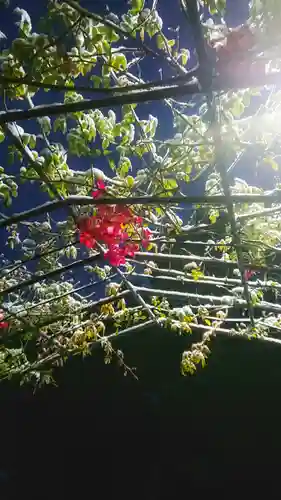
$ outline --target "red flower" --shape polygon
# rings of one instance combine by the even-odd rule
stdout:
[[[87,217],[81,217],[76,224],[80,232],[80,242],[89,248],[94,248],[97,241],[107,244],[108,249],[103,256],[110,261],[111,265],[117,266],[126,263],[125,256],[134,257],[135,252],[139,250],[139,245],[129,240],[129,235],[127,232],[127,226],[129,225],[130,229],[142,224],[142,218],[134,215],[129,207],[126,206],[104,205],[97,206],[96,215]],[[142,232],[144,246],[147,246],[152,233],[147,227]],[[104,184],[101,180],[98,185],[99,188],[105,188]]]
[[[230,31],[222,41],[215,42],[211,45],[216,49],[219,59],[223,59],[226,61],[233,58],[241,57],[242,54],[248,51],[253,48],[256,42],[255,36],[247,25],[242,25],[230,30]]]
[[[250,278],[256,274],[255,271],[250,270],[246,269],[244,273],[244,276],[245,280],[249,280]]]
[[[87,233],[82,233],[84,232],[80,233],[80,237],[79,239],[81,244],[83,244],[88,248],[94,248],[96,244],[96,242],[94,238],[89,234]]]
[[[104,192],[106,191],[106,187],[103,181],[104,180],[97,180],[96,184],[97,186],[97,190],[92,192],[91,195],[92,193],[93,198],[97,199],[103,196]]]
[[[104,257],[108,260],[110,264],[117,267],[121,264],[125,264],[126,260],[125,261],[124,249],[120,248],[118,244],[116,244],[110,246],[107,252],[105,252]]]
[[[77,223],[77,227],[80,231],[81,232],[90,232],[94,226],[95,222],[94,221],[94,217],[85,216],[81,216],[80,218],[79,216]]]
[[[152,235],[152,231],[148,228],[144,228],[142,232],[143,232],[143,236],[142,245],[144,248],[147,248],[150,242],[149,240],[151,239]]]
[[[222,42],[215,42],[213,45],[217,53],[217,58],[216,67],[219,74],[226,77],[229,80],[235,85],[239,85],[245,79],[245,75],[247,75],[247,79],[252,78],[254,82],[257,78],[257,84],[261,83],[259,77],[262,77],[262,82],[266,72],[266,62],[261,60],[253,60],[253,57],[250,51],[256,43],[256,39],[255,36],[247,25],[243,25],[233,29],[232,29]]]
[[[98,179],[96,185],[97,183],[97,188],[100,190],[105,190],[105,186],[106,187],[104,182],[102,181],[104,180]]]
[[[0,329],[4,329],[9,327],[9,323],[5,321],[1,321],[4,319],[4,315],[3,312],[0,311]]]
[[[139,245],[133,242],[130,242],[126,244],[124,248],[125,254],[126,256],[133,257],[135,256],[135,252],[139,250]]]
[[[134,220],[136,224],[141,225],[143,222],[143,218],[138,216],[135,216]]]

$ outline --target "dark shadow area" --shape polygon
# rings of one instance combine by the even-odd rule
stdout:
[[[57,375],[58,387],[47,387],[33,395],[31,389],[1,385],[1,468],[10,477],[1,479],[9,494],[0,498],[18,498],[18,492],[25,498],[66,498],[78,495],[82,499],[90,495],[101,495],[106,498],[147,498],[152,499],[173,498],[186,492],[191,494],[245,487],[270,487],[270,491],[278,491],[279,450],[281,443],[280,426],[281,410],[279,397],[281,377],[281,348],[257,341],[217,338],[213,343],[213,349],[207,368],[198,372],[196,376],[183,378],[179,373],[180,358],[187,341],[162,330],[144,331],[132,338],[122,341],[127,364],[138,367],[139,382],[129,376],[125,377],[116,365],[104,366],[102,351],[86,359],[74,358]]]

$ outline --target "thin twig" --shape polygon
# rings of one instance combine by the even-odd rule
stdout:
[[[130,290],[133,295],[135,299],[140,305],[144,307],[144,308],[147,312],[150,318],[156,321],[156,318],[154,314],[137,291],[136,287],[133,286],[122,271],[116,266],[112,266],[116,273],[121,277],[125,284],[128,290]],[[104,250],[102,246],[97,242],[97,246],[102,254],[104,254]]]

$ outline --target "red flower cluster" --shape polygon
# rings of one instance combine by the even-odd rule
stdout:
[[[227,62],[238,54],[241,55],[245,52],[253,48],[256,42],[255,37],[247,25],[244,25],[231,29],[225,38],[221,41],[217,41],[212,44],[216,50],[218,58]]]
[[[255,36],[247,25],[243,25],[232,29],[223,41],[214,43],[213,46],[217,53],[217,61],[216,66],[220,74],[232,79],[232,82],[242,80],[242,82],[245,75],[255,78],[261,76],[265,76],[266,70],[264,61],[260,60],[254,60],[250,51],[256,43]]]
[[[147,248],[149,241],[152,235],[150,229],[141,227],[143,222],[142,218],[134,215],[129,207],[113,205],[97,205],[97,215],[81,217],[77,225],[80,232],[80,242],[89,248],[94,248],[97,242],[105,243],[108,248],[104,255],[109,261],[111,265],[118,266],[126,263],[126,257],[134,257],[135,252],[139,250],[139,245],[133,239],[141,239],[142,247]],[[93,192],[92,195],[96,199],[102,196],[106,189],[103,181],[97,181],[98,190]]]
[[[1,321],[4,319],[4,315],[2,311],[0,309],[0,329],[4,329],[9,327],[9,323],[5,321]]]

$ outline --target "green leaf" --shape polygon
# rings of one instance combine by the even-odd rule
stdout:
[[[108,162],[110,167],[114,172],[115,170],[116,169],[114,160],[112,158],[108,158]]]
[[[38,118],[39,123],[40,122],[42,129],[45,134],[49,134],[51,130],[51,119],[47,116],[43,116],[45,117]]]
[[[217,10],[220,12],[223,12],[226,8],[226,0],[215,0]]]
[[[209,219],[212,225],[213,224],[214,224],[219,216],[219,211],[215,209],[211,210],[210,209],[209,215]]]
[[[247,91],[244,91],[243,96],[243,102],[246,107],[248,107],[251,103],[251,92],[249,90],[245,90]]]
[[[131,7],[132,5],[131,12],[132,14],[136,14],[142,11],[144,7],[145,1],[146,0],[131,0]]]
[[[28,13],[23,9],[16,7],[16,9],[14,9],[14,13],[18,14],[20,16],[20,20],[19,25],[20,29],[25,35],[29,35],[32,29],[32,26],[30,17]]]
[[[167,190],[171,189],[173,190],[177,188],[178,187],[178,183],[177,183],[176,179],[164,179],[163,181],[163,185],[166,191]]]
[[[2,130],[0,130],[0,143],[2,143],[4,141],[5,137],[5,136]]]
[[[274,171],[278,171],[279,167],[278,163],[271,157],[267,157],[263,159],[263,163],[264,163],[270,166]]]
[[[230,110],[232,114],[235,118],[240,118],[242,114],[243,114],[245,110],[245,106],[242,99],[236,98],[238,99],[235,99],[234,103]]]
[[[110,66],[117,70],[126,70],[127,68],[127,60],[125,55],[121,53],[115,53],[112,57],[110,62]]]
[[[132,188],[134,185],[134,178],[131,176],[127,176],[126,181],[129,188]]]
[[[29,144],[30,136],[29,134],[25,133],[24,133],[21,138],[24,145],[27,146]]]
[[[190,58],[190,51],[187,49],[181,49],[180,54],[179,54],[181,59],[182,65],[186,65],[188,61]]]
[[[119,162],[118,169],[118,173],[121,177],[125,177],[132,168],[130,159],[125,157],[122,157]]]
[[[164,40],[164,36],[160,34],[158,34],[156,38],[156,40],[157,48],[162,50],[163,49],[165,48]]]
[[[108,138],[104,138],[102,142],[102,146],[103,150],[106,150],[108,147],[110,143],[109,139]]]
[[[65,118],[60,116],[54,122],[54,126],[53,124],[54,130],[55,132],[60,130],[61,131],[64,133],[66,133],[67,129],[66,120]]]
[[[195,268],[197,269],[192,269],[191,272],[192,276],[195,281],[199,280],[199,279],[204,277],[204,273],[199,269],[201,268]]]
[[[71,246],[73,247],[70,247],[70,254],[73,259],[76,259],[77,257],[77,248],[75,246]]]
[[[31,134],[30,137],[29,141],[29,145],[31,149],[34,149],[36,145],[36,136],[35,134]]]
[[[14,163],[15,157],[15,153],[14,151],[10,151],[8,154],[8,164],[10,165]]]
[[[92,75],[90,78],[90,80],[92,80],[94,84],[94,88],[99,88],[102,81],[102,80],[99,76],[95,75]]]

